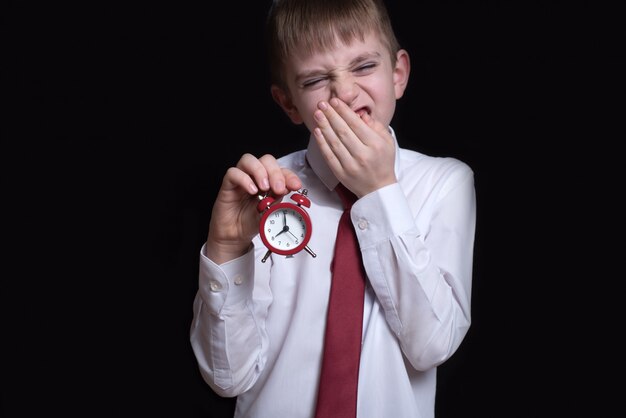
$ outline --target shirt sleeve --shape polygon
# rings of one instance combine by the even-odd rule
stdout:
[[[200,253],[199,276],[199,286],[193,305],[193,317],[190,333],[191,345],[196,357],[202,377],[215,392],[221,396],[228,397],[236,396],[251,387],[258,377],[265,361],[264,355],[267,339],[261,326],[263,321],[256,309],[252,299],[254,280],[254,250],[239,258],[218,266],[205,256],[203,247]]]
[[[403,190],[398,182],[363,197],[353,205],[351,216],[359,241],[369,282],[384,310],[387,321],[398,339],[408,361],[418,370],[426,370],[442,363],[456,351],[468,330],[471,322],[470,308],[476,207],[473,173],[467,165],[459,164],[444,177],[428,193]]]

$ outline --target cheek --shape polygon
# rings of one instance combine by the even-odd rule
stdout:
[[[396,102],[396,98],[394,86],[381,80],[378,85],[373,86],[369,91],[370,96],[375,104],[374,113],[375,118],[384,123],[389,123],[394,113]],[[381,88],[381,86],[389,86],[385,87]]]
[[[322,94],[308,94],[308,95],[301,97],[297,104],[298,111],[304,122],[311,131],[317,125],[312,114],[318,109],[317,105],[320,101],[324,100],[328,100],[328,98]]]

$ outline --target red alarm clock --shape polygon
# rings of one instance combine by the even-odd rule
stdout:
[[[257,208],[262,215],[259,226],[260,238],[268,249],[261,261],[265,262],[272,252],[289,257],[305,249],[313,258],[317,256],[307,245],[312,235],[312,226],[310,216],[304,207],[310,207],[310,201],[307,196],[307,189],[302,190],[294,193],[290,197],[295,203],[284,201],[273,204],[275,200],[272,196],[259,195],[260,201]]]

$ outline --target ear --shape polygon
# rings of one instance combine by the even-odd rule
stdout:
[[[395,67],[393,71],[393,78],[396,100],[402,97],[408,83],[410,71],[410,58],[408,53],[405,49],[400,49],[397,53]]]
[[[303,123],[303,120],[297,108],[293,103],[290,96],[286,91],[274,84],[271,87],[271,94],[276,103],[279,105],[294,124],[298,125]]]

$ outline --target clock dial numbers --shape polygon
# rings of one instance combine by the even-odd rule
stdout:
[[[306,224],[301,215],[294,211],[289,209],[284,209],[276,212],[268,218],[270,227],[267,230],[267,236],[274,244],[277,248],[288,249],[298,245],[305,236]],[[277,219],[271,219],[274,218],[282,218],[282,227],[279,231]],[[283,234],[285,235],[279,239],[277,238]],[[275,234],[274,232],[278,230]]]

